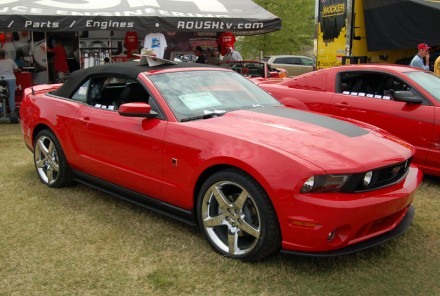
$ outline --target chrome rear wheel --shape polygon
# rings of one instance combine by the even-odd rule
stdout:
[[[44,130],[37,135],[34,147],[34,161],[37,172],[40,179],[43,183],[50,187],[61,187],[67,185],[71,182],[71,172],[59,142],[52,132]]]

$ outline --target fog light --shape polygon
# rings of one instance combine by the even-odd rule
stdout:
[[[330,242],[334,239],[336,235],[336,231],[334,230],[332,231],[328,234],[327,240]]]

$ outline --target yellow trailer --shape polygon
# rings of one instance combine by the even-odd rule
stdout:
[[[316,21],[315,44],[316,68],[319,69],[348,64],[359,63],[387,63],[408,64],[417,51],[417,44],[424,42],[432,46],[440,44],[440,36],[437,23],[440,18],[440,1],[432,0],[317,0],[315,9]],[[431,55],[431,62],[434,62],[434,56]]]

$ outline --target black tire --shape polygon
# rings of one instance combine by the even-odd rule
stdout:
[[[49,130],[42,130],[37,134],[34,146],[34,162],[37,173],[42,182],[49,187],[58,188],[70,185],[72,182],[72,173],[60,144],[55,135]]]
[[[197,218],[201,230],[214,250],[225,256],[246,261],[257,261],[278,251],[280,247],[280,231],[277,217],[268,196],[261,186],[251,177],[244,172],[234,169],[227,169],[214,174],[205,181],[198,195],[197,208]]]

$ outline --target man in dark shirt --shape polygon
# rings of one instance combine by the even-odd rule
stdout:
[[[197,46],[195,49],[195,54],[197,57],[197,61],[196,59],[195,63],[200,63],[205,64],[206,62],[206,58],[204,54],[204,51],[201,46]]]

